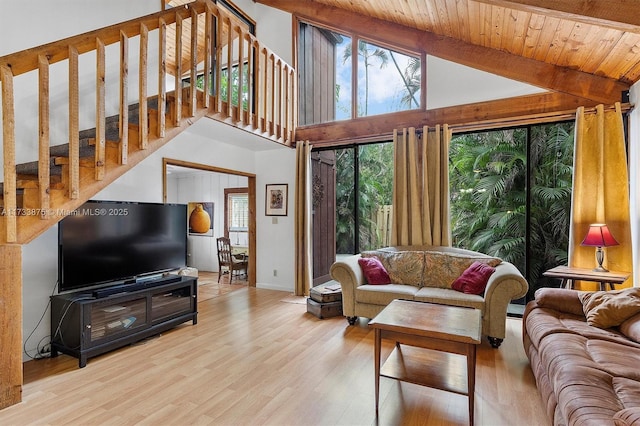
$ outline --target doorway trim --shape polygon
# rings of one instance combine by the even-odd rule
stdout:
[[[180,160],[162,157],[163,202],[167,204],[167,165],[177,166],[199,170],[248,177],[249,215],[249,229],[248,233],[249,253],[248,285],[251,287],[256,287],[256,264],[256,250],[257,246],[256,241],[256,175],[251,173],[234,170]]]

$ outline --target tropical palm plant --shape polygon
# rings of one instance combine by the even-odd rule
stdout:
[[[455,246],[463,247],[500,257],[516,265],[530,282],[530,297],[537,288],[548,284],[541,276],[545,270],[566,262],[567,256],[573,156],[573,124],[566,123],[530,127],[530,132],[522,128],[461,135],[451,141],[450,158],[451,220],[453,242]],[[530,191],[529,208],[527,212],[527,191]],[[527,143],[529,147],[529,163],[527,166]]]
[[[363,116],[368,116],[369,92],[369,67],[373,65],[374,58],[379,61],[379,66],[382,70],[387,64],[389,59],[388,56],[388,50],[377,47],[371,48],[372,45],[362,40],[358,40],[358,54],[362,59],[364,67],[363,67],[365,87],[363,110]],[[352,56],[352,44],[347,44],[343,53],[343,63],[346,63]]]

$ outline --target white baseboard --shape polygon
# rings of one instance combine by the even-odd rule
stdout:
[[[266,283],[256,283],[256,287],[258,288],[272,290],[291,292],[293,292],[293,287],[280,284]]]

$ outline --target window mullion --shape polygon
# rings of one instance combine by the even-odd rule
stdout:
[[[351,112],[351,118],[354,119],[358,117],[358,75],[358,48],[359,40],[358,36],[354,35],[351,40],[352,44],[351,61],[352,61],[351,74],[351,82],[352,94],[351,99],[352,103]]]

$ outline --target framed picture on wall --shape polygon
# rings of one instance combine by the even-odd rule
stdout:
[[[188,202],[188,225],[189,235],[206,236],[213,237],[213,224],[214,202]]]
[[[268,216],[287,216],[288,196],[288,184],[266,184],[265,213]]]

